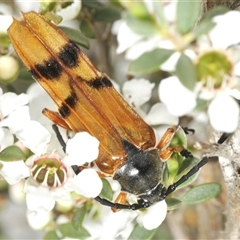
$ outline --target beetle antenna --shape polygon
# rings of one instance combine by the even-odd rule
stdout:
[[[198,172],[200,168],[206,164],[210,159],[215,158],[213,157],[205,157],[196,165],[186,174],[182,176],[179,180],[168,187],[165,193],[164,199],[165,198],[170,194],[176,190],[176,188],[184,182],[188,180],[191,176]]]
[[[55,124],[53,124],[52,127],[60,144],[62,147],[64,153],[66,153],[66,144],[61,134],[57,125]],[[80,173],[79,167],[76,165],[72,165],[74,166],[71,166],[76,175]]]
[[[53,124],[52,127],[60,144],[62,147],[64,154],[66,151],[66,145],[65,141],[64,141],[62,136],[57,125],[55,124]]]
[[[176,190],[176,188],[184,182],[186,181],[193,175],[199,171],[199,169],[207,163],[210,162],[208,161],[217,157],[213,156],[211,157],[205,157],[196,165],[186,174],[181,177],[178,181],[169,186],[164,194],[163,198],[165,198],[170,194]],[[219,144],[221,144],[227,140],[227,138],[232,134],[227,133],[223,133],[217,142]],[[180,153],[184,156],[185,155],[185,151],[184,154]]]

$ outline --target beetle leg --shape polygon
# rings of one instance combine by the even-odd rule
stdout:
[[[65,121],[60,115],[58,112],[55,112],[50,110],[46,108],[44,108],[42,112],[48,119],[57,125],[62,127],[66,129],[71,131],[72,130]]]
[[[173,152],[179,152],[181,153],[183,149],[183,147],[179,146],[170,146],[165,149],[161,151],[160,151],[159,155],[161,159],[161,160],[165,161],[169,159],[169,158]]]
[[[140,199],[138,203],[128,205],[127,203],[126,205],[124,204],[114,203],[98,196],[97,197],[93,198],[101,204],[112,208],[119,209],[119,210],[122,209],[137,210],[143,208],[147,208],[152,205],[148,202],[144,201]]]
[[[172,139],[178,128],[178,126],[173,126],[169,128],[168,128],[166,132],[164,134],[156,147],[161,150],[162,149],[163,149],[168,146]]]
[[[117,204],[115,203],[124,205],[128,204],[127,199],[126,201],[127,195],[128,194],[124,192],[120,192],[116,199],[115,199],[114,203]],[[116,212],[120,210],[121,209],[117,209],[113,207],[111,208],[113,212]]]

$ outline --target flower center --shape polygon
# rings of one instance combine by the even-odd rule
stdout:
[[[198,78],[198,80],[203,82],[204,86],[208,87],[212,87],[216,88],[220,87],[225,78],[231,76],[233,67],[231,62],[229,60],[225,54],[217,51],[212,51],[207,53],[206,53],[199,58],[197,64],[196,63]]]
[[[58,187],[62,185],[66,181],[67,177],[67,171],[66,167],[62,164],[62,162],[57,159],[53,158],[43,158],[36,160],[31,170],[31,173],[35,181],[46,187]]]

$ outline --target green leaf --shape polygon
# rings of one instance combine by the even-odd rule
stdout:
[[[201,3],[201,1],[191,0],[185,1],[187,0],[179,0],[177,4],[177,13],[176,11],[177,17],[176,22],[178,30],[180,33],[185,34],[189,32],[193,27],[199,15]]]
[[[82,228],[77,231],[72,225],[71,223],[64,223],[66,224],[62,224],[58,225],[58,229],[63,236],[64,237],[74,238],[79,239],[84,239],[90,236],[90,235],[86,229]]]
[[[129,13],[134,17],[138,19],[145,19],[150,17],[150,16],[145,4],[141,1],[125,1],[121,0],[121,4],[127,11]]]
[[[145,74],[155,72],[159,70],[160,70],[160,65],[166,61],[172,54],[173,52],[172,50],[162,49],[154,49],[153,51],[147,52],[143,54],[137,59],[130,64],[129,68],[129,72],[132,74]]]
[[[46,233],[45,234],[43,238],[43,240],[54,240],[52,239],[56,240],[60,240],[60,239],[56,233],[56,231],[54,230],[50,231],[49,231]]]
[[[183,85],[190,90],[194,90],[193,89],[197,80],[197,76],[195,67],[193,63],[189,57],[182,53],[177,63],[176,68],[176,74]]]
[[[71,40],[72,40],[81,46],[85,47],[85,48],[89,49],[90,46],[88,41],[80,31],[70,28],[63,26],[59,26],[59,28],[65,32]]]
[[[109,23],[113,23],[115,21],[120,19],[121,17],[121,13],[120,9],[113,7],[107,7],[103,8],[96,10],[92,16],[93,20],[96,21]]]
[[[166,202],[167,204],[168,210],[174,210],[181,206],[182,204],[183,203],[179,200],[174,198],[166,198]]]
[[[187,146],[187,138],[185,133],[183,129],[180,127],[174,135],[171,141],[170,145],[173,146],[183,146],[185,149]]]
[[[83,20],[80,25],[80,29],[81,31],[86,37],[90,38],[94,38],[96,37],[94,31],[93,27],[92,26],[88,20]]]
[[[6,148],[1,152],[0,153],[0,160],[5,161],[11,161],[24,160],[22,161],[26,160],[26,157],[23,151],[18,147],[14,145],[12,146],[10,146]]]
[[[106,199],[110,201],[113,199],[113,192],[110,184],[106,179],[102,178],[101,181],[102,179],[103,187],[101,193],[100,192],[99,196]]]
[[[193,188],[184,194],[180,199],[183,203],[188,204],[194,204],[206,201],[215,197],[220,193],[221,189],[221,185],[217,183],[207,183],[205,184],[199,185]]]
[[[144,240],[148,240],[152,239],[152,238],[156,233],[158,230],[158,228],[151,230],[147,230],[143,227],[137,224],[134,228],[132,232],[128,238],[128,240],[134,240],[139,239]]]
[[[8,47],[9,46],[11,42],[9,36],[7,34],[1,33],[0,34],[0,46],[3,47]]]
[[[24,68],[20,70],[19,73],[18,80],[20,80],[34,82],[34,80],[31,75],[29,71],[28,71]]]
[[[158,30],[156,25],[154,21],[151,19],[142,19],[136,18],[129,14],[128,14],[126,19],[127,23],[127,24],[131,29],[133,31],[139,34],[144,36],[148,36],[148,37],[153,35],[158,34]]]
[[[77,230],[82,229],[82,223],[87,211],[86,212],[86,208],[87,207],[83,206],[80,208],[76,208],[73,214],[72,221],[72,226],[75,227],[73,228]]]
[[[159,26],[164,25],[166,25],[166,21],[164,12],[164,8],[163,4],[165,3],[158,1],[153,1],[153,8],[156,21]]]
[[[204,21],[208,19],[208,20],[212,20],[213,17],[220,15],[222,15],[228,12],[230,10],[227,7],[223,6],[218,6],[213,8],[205,14],[201,20],[202,21]]]
[[[202,21],[202,23],[201,21],[192,32],[192,33],[194,37],[194,39],[196,39],[200,36],[204,34],[206,34],[212,29],[213,29],[216,24],[217,23],[214,23],[210,21]]]
[[[99,9],[103,7],[104,7],[104,5],[96,0],[82,0],[82,7],[84,7],[92,9]]]

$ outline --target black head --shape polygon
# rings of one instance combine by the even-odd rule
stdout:
[[[129,142],[124,140],[123,143],[125,151],[127,154],[127,160],[114,174],[113,178],[119,182],[121,186],[121,190],[135,195],[141,198],[145,198],[153,204],[155,202],[160,200],[158,196],[163,188],[161,183],[162,179],[162,175],[164,168],[164,163],[160,160],[157,149],[146,150],[144,151],[135,147],[134,145]]]

